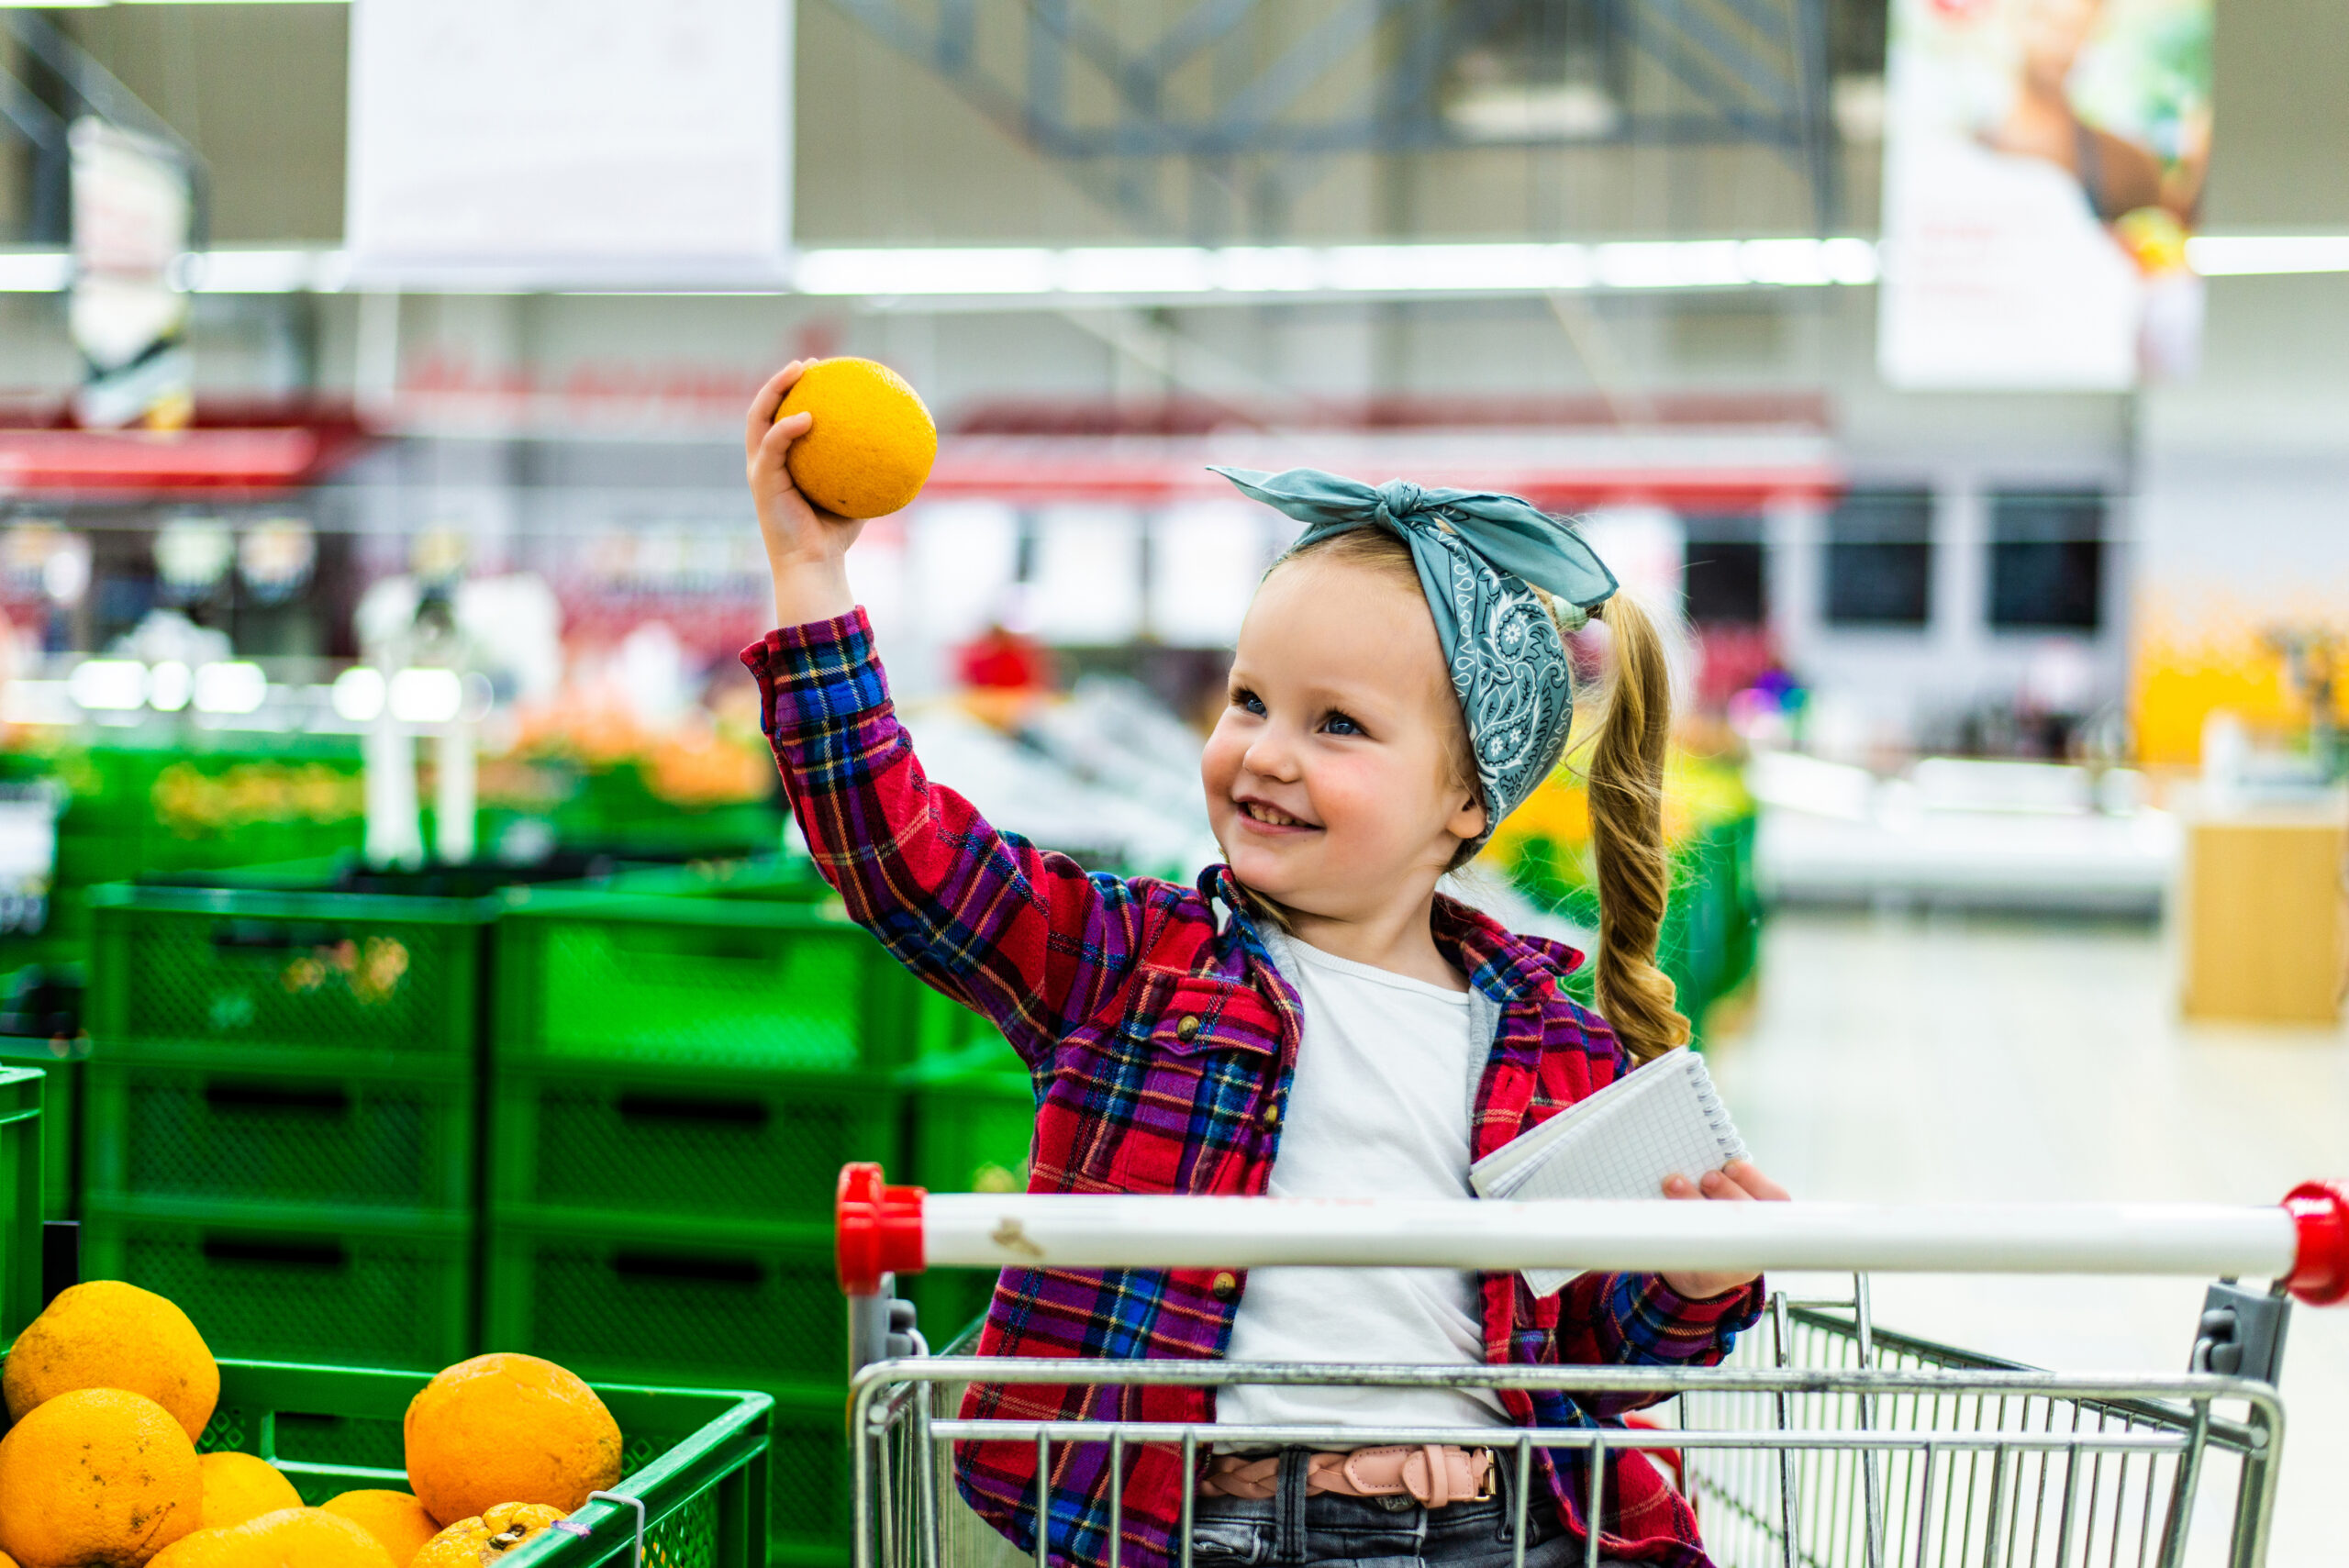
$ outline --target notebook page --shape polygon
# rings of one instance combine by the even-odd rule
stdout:
[[[1471,1165],[1471,1184],[1480,1195],[1497,1199],[1509,1198],[1531,1170],[1581,1125],[1611,1106],[1652,1093],[1667,1078],[1683,1071],[1683,1061],[1695,1059],[1695,1052],[1676,1050],[1631,1071],[1611,1084],[1571,1106]]]
[[[1660,1199],[1662,1180],[1674,1173],[1694,1176],[1746,1156],[1746,1150],[1698,1055],[1677,1051],[1665,1059],[1632,1078],[1652,1077],[1637,1093],[1593,1097],[1590,1110],[1546,1147],[1507,1171],[1506,1192],[1471,1173],[1478,1191],[1486,1196],[1522,1199]],[[1537,1295],[1550,1294],[1572,1279],[1578,1270],[1528,1270],[1524,1274]]]

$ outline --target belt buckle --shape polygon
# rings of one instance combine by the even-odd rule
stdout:
[[[1487,1465],[1478,1493],[1468,1501],[1480,1502],[1492,1500],[1497,1495],[1497,1479],[1498,1472],[1497,1455],[1495,1450],[1486,1446],[1471,1451],[1483,1454],[1487,1459]]]

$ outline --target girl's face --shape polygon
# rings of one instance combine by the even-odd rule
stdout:
[[[1486,811],[1456,771],[1463,725],[1428,607],[1419,589],[1364,564],[1309,556],[1278,569],[1261,586],[1241,630],[1223,711],[1205,750],[1201,769],[1212,828],[1229,865],[1246,886],[1299,913],[1332,919],[1365,918],[1391,906],[1399,895],[1424,896],[1463,842],[1483,832]]]

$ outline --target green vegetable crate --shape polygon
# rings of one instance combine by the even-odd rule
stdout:
[[[478,1349],[474,1225],[469,1215],[426,1220],[357,1208],[318,1207],[295,1212],[262,1205],[229,1205],[162,1198],[101,1200],[87,1200],[82,1235],[82,1275],[128,1281],[173,1300],[197,1323],[217,1355],[291,1356],[339,1364],[438,1368],[463,1359]]]
[[[370,1052],[415,1067],[436,1062],[471,1072],[484,985],[484,933],[496,908],[491,897],[413,897],[292,888],[111,885],[93,890],[94,951],[86,1026],[103,1055],[128,1042],[195,1057],[224,1047],[295,1056],[323,1051]]]
[[[768,1561],[772,1402],[764,1394],[595,1385],[624,1434],[624,1475],[615,1491],[645,1503],[642,1568],[759,1568]],[[342,1491],[364,1488],[406,1490],[402,1423],[408,1403],[429,1380],[429,1373],[222,1360],[220,1402],[198,1445],[202,1451],[238,1450],[269,1460],[285,1473],[306,1504],[316,1505]],[[621,1503],[593,1500],[571,1516],[565,1528],[547,1530],[503,1559],[507,1568],[593,1568],[607,1562],[630,1564],[637,1534],[636,1510]]]
[[[43,1139],[42,1106],[45,1074],[39,1067],[0,1068],[0,1334],[12,1336],[38,1314],[42,1300]]]
[[[839,1168],[852,1160],[894,1160],[904,1110],[902,1093],[885,1078],[866,1075],[745,1073],[625,1063],[587,1070],[504,1063],[497,1073],[489,1165],[493,1212],[508,1218],[552,1210],[608,1216],[618,1225],[670,1219],[729,1220],[754,1226],[790,1221],[829,1224]]]
[[[813,1073],[873,1072],[964,1048],[987,1028],[975,1016],[918,983],[832,902],[811,901],[805,882],[778,876],[774,881],[707,886],[706,896],[523,887],[511,890],[498,929],[496,1052],[501,1064],[573,1065],[617,1062]]]

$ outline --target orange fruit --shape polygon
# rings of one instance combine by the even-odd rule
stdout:
[[[290,1481],[272,1464],[257,1457],[231,1451],[201,1454],[197,1460],[202,1486],[201,1529],[239,1525],[262,1515],[302,1507],[302,1500]]]
[[[928,477],[939,449],[936,425],[916,391],[896,373],[874,361],[844,357],[818,361],[806,368],[777,408],[777,420],[805,410],[815,415],[810,429],[792,444],[785,462],[795,485],[812,505],[845,518],[871,518],[901,510],[917,497]]]
[[[0,1385],[11,1418],[19,1421],[40,1403],[77,1389],[115,1388],[143,1396],[171,1411],[192,1443],[201,1435],[217,1405],[219,1385],[217,1366],[206,1344],[184,1313],[166,1298],[120,1281],[91,1281],[63,1290],[10,1347]]]
[[[608,1410],[583,1380],[551,1362],[522,1354],[495,1353],[471,1359],[440,1373],[410,1403],[404,1422],[406,1460],[410,1486],[429,1515],[445,1525],[482,1515],[503,1502],[543,1504],[567,1513],[584,1504],[590,1491],[611,1488],[621,1476],[621,1434]]]
[[[438,1533],[440,1528],[413,1495],[398,1491],[366,1489],[342,1493],[323,1504],[325,1510],[357,1522],[375,1536],[391,1557],[394,1568],[407,1568],[419,1549]]]
[[[249,1535],[241,1526],[200,1529],[182,1538],[150,1560],[149,1568],[252,1568],[257,1560]]]
[[[541,1505],[502,1504],[486,1510],[482,1516],[461,1520],[437,1534],[417,1554],[410,1568],[484,1568],[564,1517],[563,1510]]]
[[[199,1526],[204,1490],[195,1449],[177,1418],[152,1399],[119,1389],[85,1387],[40,1402],[0,1440],[0,1548],[24,1568],[136,1568]]]
[[[296,1507],[266,1513],[236,1526],[209,1528],[192,1533],[156,1557],[149,1568],[388,1568],[390,1558],[381,1542],[362,1526],[324,1509]]]

